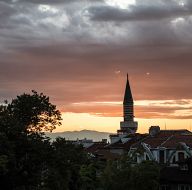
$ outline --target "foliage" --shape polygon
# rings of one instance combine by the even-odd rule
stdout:
[[[93,190],[98,186],[97,175],[97,171],[96,166],[92,163],[83,165],[82,166],[80,170],[80,174],[81,188],[79,189],[84,190]]]
[[[35,189],[38,187],[40,187],[43,180],[43,173],[48,167],[48,158],[50,157],[50,153],[52,153],[52,147],[49,139],[43,136],[45,134],[40,131],[47,130],[52,131],[56,126],[61,124],[61,116],[60,111],[56,110],[56,106],[51,104],[48,97],[42,94],[32,91],[32,94],[24,94],[19,96],[10,103],[6,102],[0,106],[0,180],[0,185],[6,189]]]
[[[4,102],[6,103],[0,106],[0,186],[2,190],[75,190],[147,190],[149,189],[154,190],[158,189],[159,172],[159,168],[157,164],[150,161],[135,165],[132,165],[127,155],[120,160],[116,161],[110,161],[106,162],[89,157],[82,147],[66,140],[62,138],[58,138],[51,143],[50,139],[44,136],[44,131],[52,131],[57,126],[61,124],[61,115],[54,105],[49,102],[49,98],[41,93],[39,94],[33,90],[32,94],[24,94],[19,96],[10,103]]]
[[[51,187],[53,188],[51,189],[57,189],[59,190],[68,189],[78,190],[80,185],[80,177],[79,173],[80,169],[83,164],[87,163],[87,156],[83,149],[83,147],[79,145],[76,145],[66,141],[65,140],[64,138],[57,138],[52,144],[53,151],[51,155],[50,163],[49,164],[49,168],[50,172],[46,181],[46,186]]]
[[[0,107],[0,126],[1,128],[6,127],[6,130],[10,129],[11,130],[15,130],[21,132],[29,133],[30,131],[34,132],[49,131],[55,130],[56,126],[61,125],[61,116],[60,112],[55,108],[57,107],[49,102],[49,97],[46,96],[42,93],[38,94],[36,91],[32,91],[32,94],[27,94],[25,93],[12,100],[12,102],[6,105]]]
[[[154,162],[149,161],[145,162],[143,162],[140,164],[132,165],[126,157],[122,158],[124,159],[118,161],[112,162],[108,162],[106,167],[101,178],[102,182],[102,188],[105,190],[117,190],[115,189],[122,190],[149,190],[149,189],[153,190],[157,190],[159,186],[159,166]]]
[[[1,155],[0,158],[0,174],[4,174],[7,173],[8,169],[7,171],[7,166],[8,160],[6,155]]]
[[[160,173],[159,169],[160,169],[157,163],[150,161],[146,161],[139,164],[134,167],[133,174],[131,179],[132,185],[132,189],[135,190],[147,190],[151,189],[154,190],[158,190],[159,188],[159,177]]]

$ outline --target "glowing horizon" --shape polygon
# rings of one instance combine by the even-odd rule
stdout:
[[[63,115],[62,113],[63,121],[63,125],[59,127],[55,130],[53,132],[75,131],[88,130],[93,130],[103,132],[117,133],[116,132],[120,127],[120,121],[124,120],[123,119],[122,117],[100,117],[86,113],[77,113],[79,114],[71,113],[64,113]],[[135,118],[135,122],[137,120],[139,125],[137,133],[147,133],[150,126],[160,126],[161,129],[186,129],[191,131],[191,119],[182,119],[184,120],[176,119],[143,119]]]

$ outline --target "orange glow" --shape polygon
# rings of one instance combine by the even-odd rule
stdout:
[[[122,117],[123,113],[122,106],[122,102],[79,102],[71,104],[65,107],[65,110],[62,115],[63,117],[63,125],[55,130],[58,132],[65,131],[84,130],[82,129],[92,130],[115,133],[120,127],[120,123],[123,119]],[[147,100],[135,101],[135,114],[137,118],[135,118],[139,125],[137,132],[142,133],[147,133],[150,126],[157,125],[161,127],[161,129],[186,129],[191,130],[191,115],[192,99],[182,99],[180,100],[160,100],[154,101]]]
[[[63,118],[63,125],[57,128],[54,132],[71,131],[77,131],[85,129],[90,130],[94,130],[98,131],[115,133],[120,126],[119,126],[120,121],[122,121],[122,117],[102,117],[85,113],[64,113],[62,114]],[[154,125],[158,125],[163,129],[186,129],[191,130],[190,128],[191,120],[189,119],[184,120],[174,119],[141,119],[135,118],[136,122],[137,120],[139,124],[138,131],[136,132],[143,133],[147,133],[150,126]]]
[[[64,113],[62,114],[63,118],[63,124],[62,126],[57,128],[54,132],[68,131],[72,131],[76,130],[77,131],[85,129],[89,130],[93,130],[105,132],[115,132],[119,126],[119,122],[121,118],[117,117],[100,117],[95,115],[91,115],[87,113]]]

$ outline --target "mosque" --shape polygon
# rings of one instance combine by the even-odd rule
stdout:
[[[120,129],[118,129],[116,134],[110,134],[110,143],[102,142],[98,142],[89,147],[88,147],[87,151],[95,155],[99,155],[106,159],[116,158],[119,156],[126,154],[130,156],[135,162],[139,163],[145,160],[153,160],[163,164],[173,164],[179,161],[192,157],[192,132],[188,130],[184,129],[170,130],[161,130],[159,126],[153,126],[149,127],[149,133],[143,134],[137,133],[138,126],[138,122],[134,120],[134,102],[131,90],[129,79],[127,74],[126,84],[123,102],[123,121],[120,122]]]
[[[123,102],[123,116],[124,120],[120,122],[120,129],[118,129],[116,134],[110,134],[110,144],[105,141],[92,143],[92,145],[86,148],[86,151],[95,158],[102,161],[115,160],[121,159],[122,155],[127,155],[132,164],[140,163],[148,160],[153,161],[159,163],[162,168],[160,172],[160,190],[170,190],[168,189],[177,190],[188,190],[192,189],[192,132],[185,129],[171,130],[161,130],[159,126],[151,126],[149,129],[149,133],[143,134],[137,133],[138,123],[134,119],[134,103],[129,81],[127,74],[126,87]]]

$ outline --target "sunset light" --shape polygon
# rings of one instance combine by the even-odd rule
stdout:
[[[64,113],[62,114],[63,120],[63,125],[59,127],[55,130],[55,132],[68,131],[72,131],[91,130],[114,133],[116,132],[117,128],[119,128],[119,124],[122,119],[122,117],[102,117],[94,115],[91,115],[87,113],[80,113],[82,114],[76,113]],[[185,119],[181,120],[177,119],[170,119],[162,118],[164,119],[159,118],[155,119],[144,119],[136,118],[139,124],[138,132],[141,133],[147,133],[149,129],[149,127],[154,125],[158,125],[163,129],[177,129],[184,128],[190,130],[191,130],[191,126],[192,120],[190,119]]]
[[[0,190],[192,190],[192,20],[192,0],[0,0]]]

